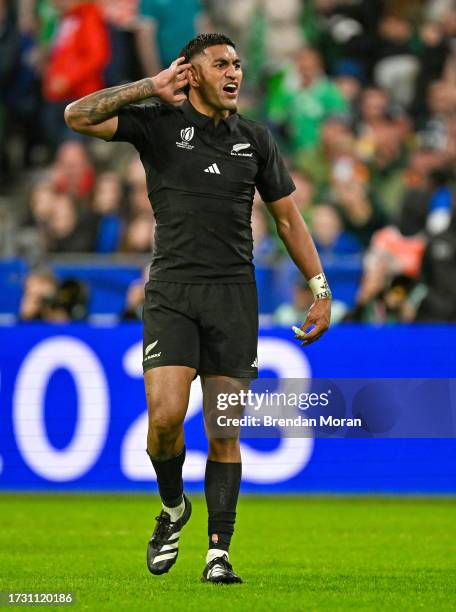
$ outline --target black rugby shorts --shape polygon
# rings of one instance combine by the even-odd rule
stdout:
[[[256,283],[208,284],[189,284],[151,280],[146,284],[143,317],[143,371],[166,365],[181,365],[195,368],[198,374],[215,374],[241,378],[256,378],[258,374],[257,353],[258,331],[258,304]]]

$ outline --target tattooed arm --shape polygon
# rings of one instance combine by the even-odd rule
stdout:
[[[184,64],[184,58],[179,58],[167,68],[152,78],[146,78],[133,83],[114,87],[95,92],[68,105],[65,110],[65,120],[68,126],[76,132],[108,140],[112,138],[116,132],[118,123],[117,113],[123,106],[155,96],[169,103],[179,103],[186,99],[186,95],[177,91],[186,86],[187,82],[186,72],[190,64]]]

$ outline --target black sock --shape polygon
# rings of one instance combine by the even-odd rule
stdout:
[[[185,458],[186,451],[185,445],[180,453],[170,458],[163,460],[157,459],[150,455],[149,451],[147,451],[157,476],[157,482],[160,496],[164,505],[170,507],[176,507],[182,502],[183,488],[182,469]]]
[[[209,548],[216,548],[228,551],[232,535],[233,535],[236,516],[236,508],[240,485],[242,469],[242,463],[225,463],[208,460],[206,465],[205,480],[205,493],[208,512],[208,524]]]

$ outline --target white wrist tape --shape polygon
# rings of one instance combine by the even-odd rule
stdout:
[[[308,281],[308,285],[312,292],[315,299],[332,299],[332,294],[327,281],[324,273],[323,272],[313,277]]]

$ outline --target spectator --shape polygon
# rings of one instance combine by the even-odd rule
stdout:
[[[425,240],[423,236],[404,237],[396,227],[388,226],[374,233],[369,247],[364,258],[364,267],[362,279],[356,300],[358,306],[363,307],[379,296],[383,296],[383,291],[388,287],[388,283],[395,275],[404,275],[410,278],[417,279],[420,273],[423,253],[425,246]]]
[[[415,81],[419,67],[419,62],[413,53],[412,38],[412,25],[406,18],[391,14],[382,18],[379,24],[379,34],[376,46],[376,62],[374,73],[376,84],[386,91],[393,100],[404,107],[408,107],[413,100]]]
[[[151,209],[151,205],[149,200],[144,169],[138,155],[135,155],[128,166],[127,172],[125,176],[129,205],[128,213],[131,218],[139,214],[145,214],[152,215]]]
[[[362,132],[373,129],[379,124],[390,118],[390,101],[388,96],[381,88],[369,87],[364,90],[361,98],[360,109],[361,113],[358,126],[358,130]]]
[[[454,192],[451,183],[453,177],[453,173],[444,169],[434,172],[431,176],[431,192],[428,204],[428,213],[426,223],[426,231],[431,237],[447,230],[451,222],[454,206]]]
[[[147,264],[143,270],[141,279],[134,280],[130,285],[127,292],[125,307],[120,317],[122,321],[135,321],[142,320],[142,312],[145,299],[145,287],[149,279],[150,264]]]
[[[126,253],[150,253],[152,249],[154,236],[154,229],[155,223],[151,215],[146,213],[142,213],[133,218],[129,223],[125,232],[122,243],[122,250]]]
[[[356,147],[357,153],[360,158],[368,163],[372,161],[376,153],[377,142],[376,141],[376,134],[383,132],[389,127],[393,128],[397,133],[397,137],[401,143],[408,137],[411,127],[410,121],[401,108],[392,104],[388,95],[382,89],[370,87],[364,90],[360,102],[360,115],[357,122],[356,129],[357,138]]]
[[[384,0],[358,0],[354,2],[348,2],[344,0],[314,0],[314,2],[306,2],[307,14],[310,19],[304,25],[307,39],[313,44],[317,43],[324,51],[326,63],[332,68],[337,67],[339,61],[351,61],[364,72],[369,73],[371,68],[371,63],[375,48],[375,38],[376,28],[383,9]],[[313,4],[315,8],[314,15],[308,8]]]
[[[360,177],[356,175],[355,167],[350,159],[346,158],[340,162],[333,177],[331,195],[332,203],[336,205],[341,215],[346,229],[358,238],[363,246],[367,247],[374,232],[385,225],[386,219],[379,206],[374,194],[369,192],[367,183]]]
[[[155,74],[175,60],[183,46],[196,35],[200,28],[198,22],[201,18],[202,9],[200,0],[180,0],[178,4],[178,11],[174,0],[140,0],[139,10],[138,43],[138,51],[144,75],[151,76]]]
[[[423,257],[422,279],[425,289],[425,296],[418,308],[416,320],[431,322],[456,322],[456,225],[453,217],[452,223],[448,229],[430,240]]]
[[[426,99],[426,93],[431,82],[440,80],[443,76],[444,70],[450,50],[448,42],[439,23],[428,21],[421,26],[420,36],[421,48],[418,55],[419,67],[419,71],[415,85],[414,98],[412,110],[414,117],[421,121],[426,111],[425,101]]]
[[[354,137],[346,117],[337,115],[328,118],[323,124],[321,130],[321,137],[319,145],[310,150],[300,152],[295,157],[295,162],[298,168],[307,175],[311,177],[315,187],[316,197],[320,197],[327,192],[332,173],[336,167],[337,161],[348,155],[351,156],[354,149]]]
[[[360,156],[364,159],[370,159],[373,154],[375,148],[374,137],[373,135],[377,127],[381,128],[385,122],[393,122],[395,129],[402,132],[405,137],[410,129],[410,122],[400,107],[392,104],[390,99],[386,92],[379,88],[369,87],[364,90],[360,102],[360,115],[358,119],[356,129],[358,137],[358,147]]]
[[[410,318],[411,307],[410,303],[411,297],[416,286],[416,281],[413,279],[404,275],[398,275],[392,279],[388,286],[379,290],[377,294],[366,303],[358,303],[354,309],[353,309],[344,316],[344,321],[357,322],[386,323],[409,322]]]
[[[57,288],[57,280],[51,272],[45,270],[32,272],[27,276],[24,287],[24,291],[19,308],[19,319],[22,321],[40,321],[45,319],[45,307],[55,299]]]
[[[122,321],[142,321],[142,314],[145,298],[145,294],[144,279],[133,281],[130,285],[127,292],[126,303],[125,308],[121,316]]]
[[[337,63],[335,74],[334,83],[336,84],[346,101],[348,106],[348,113],[353,124],[359,113],[359,106],[363,85],[365,78],[364,72],[361,70],[356,62],[346,61]]]
[[[75,141],[66,141],[59,146],[55,161],[52,167],[51,176],[52,183],[55,190],[60,193],[65,193],[78,199],[84,199],[88,197],[92,190],[95,177],[95,173],[88,157],[87,152],[82,143]]]
[[[141,184],[138,183],[134,185],[134,187],[129,193],[129,211],[130,217],[134,217],[138,215],[143,215],[147,216],[152,217],[151,203],[148,196],[147,187],[145,181]]]
[[[433,82],[429,85],[427,99],[427,106],[428,114],[427,119],[422,129],[422,137],[429,143],[436,148],[444,149],[447,145],[447,127],[448,123],[456,109],[456,94],[453,86],[447,82],[442,80]]]
[[[18,0],[19,8],[19,22],[21,30],[33,31],[40,46],[43,51],[47,51],[58,27],[58,19],[57,2],[54,0]]]
[[[124,178],[127,185],[131,190],[138,189],[142,189],[146,182],[146,178],[144,169],[138,154],[135,154],[131,159],[127,167],[127,171]]]
[[[453,212],[453,204],[454,196],[452,184],[454,175],[447,164],[446,156],[443,152],[424,149],[415,153],[413,157],[415,166],[421,169],[421,174],[416,173],[420,182],[405,192],[399,222],[399,226],[405,235],[410,235],[420,232],[426,233],[431,236],[446,230],[450,224]]]
[[[451,0],[441,16],[438,20],[449,46],[449,55],[446,64],[444,74],[444,79],[446,80],[454,86],[456,82],[456,44],[455,46],[456,38],[456,8],[453,1]]]
[[[296,55],[294,64],[289,71],[283,74],[273,90],[269,91],[268,108],[269,119],[277,125],[283,126],[289,137],[292,151],[296,152],[310,150],[319,143],[321,125],[327,117],[336,113],[345,113],[348,109],[347,102],[335,84],[325,75],[320,54],[315,49],[303,49]]]
[[[136,40],[138,21],[139,0],[99,0],[108,27],[110,39],[111,55],[105,73],[106,86],[110,87],[120,83],[138,80],[142,75],[136,50]]]
[[[311,211],[315,198],[315,184],[308,173],[296,169],[290,173],[291,176],[296,188],[293,193],[293,197],[301,213],[306,220]]]
[[[33,226],[39,229],[46,227],[52,213],[53,206],[55,195],[52,185],[46,178],[37,182],[32,188],[29,195],[27,216],[24,222],[24,225],[29,226]]]
[[[70,135],[63,118],[65,107],[69,102],[104,88],[103,72],[108,62],[110,51],[108,33],[100,8],[93,2],[82,0],[53,0],[61,15],[61,20],[51,47],[50,56],[43,77],[43,91],[46,102],[46,125],[48,137],[55,147]]]
[[[261,73],[267,65],[277,65],[284,61],[301,48],[303,40],[300,25],[300,18],[302,11],[302,2],[298,0],[282,0],[279,4],[273,0],[232,0],[228,3],[221,0],[206,0],[206,5],[209,13],[213,31],[225,32],[231,39],[236,41],[237,47],[246,61],[249,85],[258,80]]]
[[[446,123],[446,139],[444,153],[447,167],[455,167],[456,161],[456,113],[448,117]]]
[[[80,215],[74,202],[71,197],[65,194],[59,194],[55,196],[53,204],[52,211],[49,218],[46,229],[48,249],[50,253],[74,253],[93,252],[93,248],[95,239],[95,227],[92,219],[85,218]]]
[[[32,265],[37,265],[45,259],[46,251],[46,236],[47,228],[52,212],[56,195],[49,181],[44,178],[35,183],[29,193],[27,210],[24,213],[23,218],[18,225],[18,231],[13,237],[16,255],[23,257],[29,261]]]
[[[252,32],[256,28],[263,32],[264,28],[264,20],[259,18],[258,9],[262,8],[256,0],[232,0],[228,3],[223,0],[204,0],[204,4],[207,9],[207,16],[210,26],[209,30],[226,34],[231,40],[236,41],[236,47],[242,55],[248,50],[248,46]]]
[[[407,151],[404,141],[403,133],[397,129],[394,121],[388,120],[375,126],[372,131],[373,152],[368,164],[370,179],[370,188],[377,196],[382,209],[389,218],[397,217],[402,199],[405,190],[404,175],[407,159]]]
[[[320,255],[325,260],[332,259],[342,255],[348,255],[361,254],[362,250],[362,245],[355,236],[344,230],[342,220],[337,210],[332,206],[325,204],[319,204],[314,208],[311,222],[312,233],[317,249]]]
[[[296,188],[293,194],[293,198],[305,221],[309,223],[311,219],[313,207],[315,202],[316,192],[315,186],[308,173],[295,169],[290,174],[294,183]],[[275,227],[272,217],[268,214],[267,221],[270,235],[271,235],[275,245],[275,258],[286,256],[286,249],[282,241],[277,239]]]
[[[17,17],[15,23],[15,37],[17,45],[17,54],[16,61],[10,65],[14,68],[14,78],[4,90],[4,98],[6,102],[7,114],[8,139],[16,139],[20,141],[22,146],[17,150],[11,152],[17,169],[27,168],[35,164],[39,156],[38,146],[44,141],[44,136],[41,122],[36,120],[41,113],[40,72],[42,66],[39,42],[36,32],[37,26],[33,13],[24,9],[25,0],[21,0],[17,7]],[[6,52],[5,57],[7,61],[11,60]]]
[[[88,315],[88,306],[89,296],[87,288],[83,283],[76,279],[66,279],[59,284],[56,291],[54,299],[45,303],[43,317],[47,322],[60,324],[74,322],[79,322],[85,320]]]
[[[101,253],[109,253],[114,252],[118,249],[120,242],[122,230],[121,208],[122,200],[122,186],[119,178],[117,174],[113,172],[106,172],[99,175],[95,187],[91,204],[91,209],[96,218],[97,228],[95,251]]]
[[[248,63],[249,78],[256,79],[250,67],[251,62],[257,63],[255,67],[259,72],[267,65],[277,66],[286,61],[301,49],[303,40],[300,24],[300,17],[302,10],[302,2],[298,0],[283,0],[279,3],[272,0],[266,0],[262,2],[249,2],[254,5],[255,10],[249,19],[245,20],[242,28],[247,31],[249,44],[246,50],[246,59]],[[228,11],[232,10],[227,2]]]

